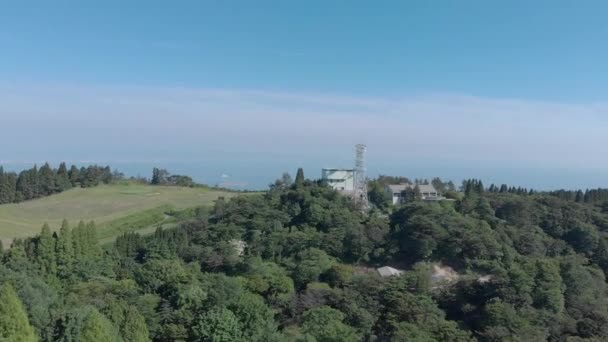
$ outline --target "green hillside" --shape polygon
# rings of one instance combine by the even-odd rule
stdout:
[[[232,197],[234,193],[213,190],[202,188],[190,188],[170,186],[154,186],[130,183],[124,183],[116,185],[104,185],[92,188],[76,188],[59,194],[44,198],[15,204],[0,205],[0,239],[6,242],[16,237],[26,237],[39,233],[43,223],[48,222],[53,229],[58,229],[64,218],[74,224],[81,220],[94,220],[100,229],[99,233],[100,237],[108,238],[108,232],[103,232],[104,228],[111,229],[115,226],[114,222],[127,221],[131,218],[137,217],[139,212],[156,210],[161,207],[179,209],[204,205],[211,205],[219,196]]]

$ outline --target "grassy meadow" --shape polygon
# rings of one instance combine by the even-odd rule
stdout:
[[[168,186],[154,186],[131,183],[124,183],[113,185],[103,185],[91,188],[77,188],[55,195],[35,200],[14,204],[0,205],[0,238],[6,245],[14,238],[31,236],[39,233],[43,223],[47,221],[53,230],[58,230],[64,217],[73,226],[81,220],[94,220],[98,227],[98,235],[102,241],[107,241],[118,235],[130,230],[149,229],[153,225],[168,218],[162,213],[169,209],[182,209],[200,206],[211,205],[220,196],[229,197],[237,195],[233,193],[202,188],[191,188]]]

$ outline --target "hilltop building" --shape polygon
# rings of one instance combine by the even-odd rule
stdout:
[[[322,171],[322,179],[326,181],[330,187],[336,190],[344,192],[354,192],[355,188],[355,169],[331,168],[323,168]]]
[[[362,144],[357,144],[355,147],[356,152],[355,163],[355,168],[326,168],[322,169],[322,179],[332,188],[352,198],[356,205],[364,212],[369,211],[369,206],[367,185],[366,166],[365,157],[367,149],[366,145]]]
[[[429,184],[421,184],[417,185],[411,184],[392,184],[385,187],[385,191],[389,193],[392,199],[392,202],[394,205],[404,203],[406,199],[405,200],[404,192],[407,190],[413,190],[417,186],[421,194],[422,200],[427,201],[436,201],[443,200],[446,198],[440,195],[442,194],[436,190],[433,185]]]

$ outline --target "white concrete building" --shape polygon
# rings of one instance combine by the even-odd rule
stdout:
[[[386,186],[385,190],[391,195],[393,205],[404,203],[403,192],[409,189],[413,189],[418,186],[423,200],[428,201],[436,201],[446,199],[430,184],[421,184],[417,185],[409,184],[392,184]]]
[[[355,187],[355,169],[328,168],[324,168],[322,171],[322,179],[327,181],[328,185],[334,189],[340,191],[353,192]]]

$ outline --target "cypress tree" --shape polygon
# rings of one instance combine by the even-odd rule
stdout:
[[[14,175],[7,173],[0,167],[0,204],[12,203],[14,201],[15,191],[15,184],[13,182]]]
[[[56,245],[56,251],[57,265],[58,273],[63,277],[67,277],[72,269],[74,259],[74,255],[72,239],[71,232],[67,220],[64,219],[59,234]]]
[[[105,308],[102,313],[102,314],[112,322],[114,326],[122,327],[125,320],[126,308],[126,304],[121,301],[112,300]]]
[[[243,341],[238,319],[233,312],[223,307],[219,307],[211,310],[199,317],[193,329],[194,334],[198,341],[224,341],[228,342],[235,341]]]
[[[153,168],[152,177],[150,183],[150,184],[155,185],[161,184],[160,183],[159,168]]]
[[[295,181],[296,186],[298,187],[303,185],[305,180],[304,175],[303,169],[302,168],[298,168],[296,176]]]
[[[16,202],[16,192],[17,174],[13,172],[8,172],[10,173],[5,173],[5,185],[6,197],[8,201],[7,203],[11,203]]]
[[[480,194],[484,192],[484,186],[482,181],[481,180],[477,180],[475,191]]]
[[[113,179],[113,175],[110,167],[109,166],[105,166],[102,171],[101,180],[104,184],[108,184],[112,183]]]
[[[19,174],[16,186],[16,200],[19,201],[27,200],[33,198],[33,193],[29,178],[29,171],[23,171],[19,173]]]
[[[576,193],[575,201],[579,203],[582,203],[584,200],[584,195],[582,191],[580,190],[579,189]]]
[[[78,174],[79,175],[78,182],[80,185],[80,187],[84,188],[89,186],[87,180],[87,168],[83,167],[81,167]]]
[[[90,256],[97,256],[101,255],[101,249],[98,242],[97,238],[96,227],[94,221],[90,221],[86,226],[84,230],[84,237],[85,245],[87,249],[87,254]]]
[[[80,176],[80,172],[78,168],[74,165],[72,165],[69,172],[68,173],[70,182],[72,187],[74,187],[79,184]]]
[[[43,273],[49,275],[55,275],[57,271],[57,265],[55,251],[55,240],[51,232],[49,225],[45,223],[42,228],[38,241],[36,245],[36,259]]]
[[[27,256],[24,241],[21,239],[15,239],[11,244],[10,248],[5,256],[5,262],[11,269],[16,270],[24,270],[29,269],[31,264],[28,259]]]
[[[17,193],[16,191],[17,179],[17,175],[14,171],[9,173],[5,174],[6,179],[6,183],[8,194],[7,198],[9,199],[10,203],[15,202],[16,202],[16,197]]]
[[[125,317],[124,322],[122,326],[121,331],[122,336],[125,341],[134,342],[146,342],[150,340],[149,336],[149,332],[146,323],[145,319],[140,313],[134,306],[129,306],[125,311]]]
[[[56,179],[57,190],[60,191],[64,191],[72,187],[72,182],[71,184],[69,173],[66,166],[65,162],[62,162],[57,170]]]
[[[41,193],[39,178],[39,174],[38,169],[36,164],[33,168],[28,171],[28,181],[30,185],[31,191],[31,195],[30,199],[36,198],[40,197],[40,191]]]
[[[20,300],[11,285],[7,283],[0,288],[0,340],[5,341],[25,342],[38,341],[36,334],[29,322],[27,314]]]
[[[473,191],[473,187],[472,185],[473,181],[471,180],[464,180],[463,183],[462,187],[464,191],[465,195],[465,196],[469,196]]]
[[[55,175],[52,169],[48,163],[45,163],[40,169],[38,174],[39,186],[39,190],[38,192],[40,196],[45,196],[50,195],[56,192]]]
[[[2,166],[0,166],[0,204],[10,203],[8,197],[8,185],[7,187],[8,180],[6,175]]]
[[[80,337],[80,342],[114,342],[118,341],[115,331],[115,328],[109,320],[95,309],[93,309],[87,317],[84,322]]]
[[[77,227],[72,230],[72,238],[74,257],[79,258],[87,254],[88,247],[86,244],[86,228],[84,222],[80,221]]]

